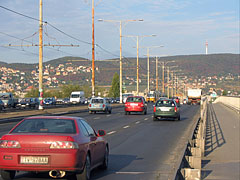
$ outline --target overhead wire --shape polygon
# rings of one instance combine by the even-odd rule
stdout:
[[[92,45],[92,43],[79,39],[61,30],[50,23],[46,21],[41,21],[44,23],[48,25],[59,32],[77,41],[90,45]],[[36,18],[26,15],[10,9],[0,5],[0,8],[2,8],[6,10],[19,15],[25,17],[39,22],[40,20]],[[109,54],[110,54],[116,57],[120,57],[118,55],[114,54],[111,52],[107,50],[98,44],[95,44],[95,46],[101,49]],[[131,61],[127,58],[128,57],[123,56],[123,58],[129,62]],[[146,71],[148,71],[145,68],[140,65],[139,67]]]

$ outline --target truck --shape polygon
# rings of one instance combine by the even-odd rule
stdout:
[[[200,105],[201,100],[202,90],[200,89],[188,89],[187,93],[188,103],[188,104],[192,105],[194,104],[198,104]]]
[[[85,98],[84,91],[73,91],[70,96],[70,103],[75,104],[79,104],[80,103],[84,104],[85,102]]]
[[[0,98],[4,104],[4,108],[15,108],[18,103],[18,99],[16,99],[14,98],[12,93],[0,93]]]

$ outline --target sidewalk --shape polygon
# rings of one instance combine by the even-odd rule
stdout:
[[[209,104],[207,121],[205,151],[205,156],[202,160],[202,179],[207,180],[236,180],[240,179],[240,136],[239,132],[240,128],[239,126],[240,120],[239,114],[238,114],[229,108],[220,103],[214,104]]]

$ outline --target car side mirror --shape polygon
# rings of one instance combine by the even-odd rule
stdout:
[[[97,134],[99,137],[104,136],[106,135],[106,131],[104,130],[98,130],[98,134]]]

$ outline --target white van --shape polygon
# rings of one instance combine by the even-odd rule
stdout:
[[[71,93],[70,98],[70,103],[75,104],[81,103],[84,104],[85,100],[85,98],[84,91],[75,91]]]

